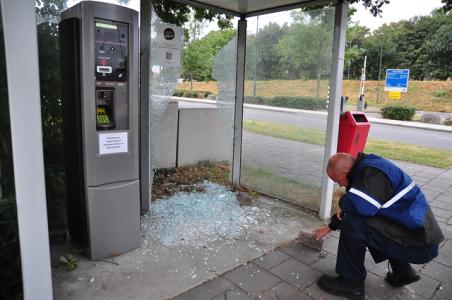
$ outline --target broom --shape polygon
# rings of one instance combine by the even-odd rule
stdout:
[[[317,251],[322,251],[323,243],[323,239],[317,240],[316,237],[315,230],[301,230],[298,237],[295,241],[300,245],[302,245],[308,247]]]

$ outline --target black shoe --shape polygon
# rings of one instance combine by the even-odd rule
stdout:
[[[356,281],[344,278],[343,276],[334,277],[326,275],[322,275],[317,282],[318,286],[324,291],[328,293],[333,295],[345,297],[349,299],[357,300],[361,300],[365,298],[364,285],[364,281]]]
[[[389,283],[391,286],[396,287],[401,287],[415,282],[421,279],[421,278],[412,268],[412,272],[406,273],[404,274],[392,272],[388,271],[385,277],[385,281]]]
[[[421,279],[421,278],[411,266],[407,263],[398,262],[398,260],[396,264],[392,259],[390,262],[394,272],[388,271],[385,277],[385,281],[389,283],[392,287],[401,287],[415,282]]]

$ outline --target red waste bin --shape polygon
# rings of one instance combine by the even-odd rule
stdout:
[[[348,111],[341,115],[339,125],[339,132],[338,141],[337,152],[344,152],[352,154],[356,158],[358,153],[364,151],[370,127],[370,124],[367,119],[364,113],[360,112],[352,112]]]

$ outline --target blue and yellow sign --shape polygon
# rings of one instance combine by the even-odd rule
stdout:
[[[407,90],[410,70],[408,69],[388,69],[386,70],[385,91],[389,91],[406,92]]]

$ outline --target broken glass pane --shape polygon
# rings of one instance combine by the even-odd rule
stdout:
[[[155,154],[155,150],[156,132],[159,125],[162,114],[164,113],[176,87],[180,71],[180,64],[172,64],[167,60],[172,58],[176,60],[180,59],[180,48],[178,52],[172,52],[163,46],[160,42],[159,32],[162,32],[161,28],[172,28],[176,29],[174,25],[162,22],[153,9],[152,11],[151,22],[150,58],[149,93],[150,104],[149,107],[150,150],[150,186],[152,185]],[[181,48],[182,42],[182,35],[175,35],[181,38],[177,42]],[[173,57],[174,54],[179,57]]]
[[[228,133],[228,144],[230,148],[228,152],[230,155],[228,159],[230,163],[232,162],[234,127],[234,114],[235,100],[236,80],[237,38],[233,37],[226,46],[221,49],[215,58],[215,62],[213,72],[213,77],[217,82],[218,92],[217,107],[219,114]]]
[[[319,209],[322,179],[324,172],[324,162],[329,79],[331,68],[334,10],[330,7],[306,11],[299,9],[290,11],[292,22],[283,25],[269,21],[278,18],[273,14],[259,16],[259,19],[249,19],[249,27],[252,31],[258,23],[256,31],[247,35],[245,99],[242,143],[241,184],[245,185],[264,193],[314,209]]]

